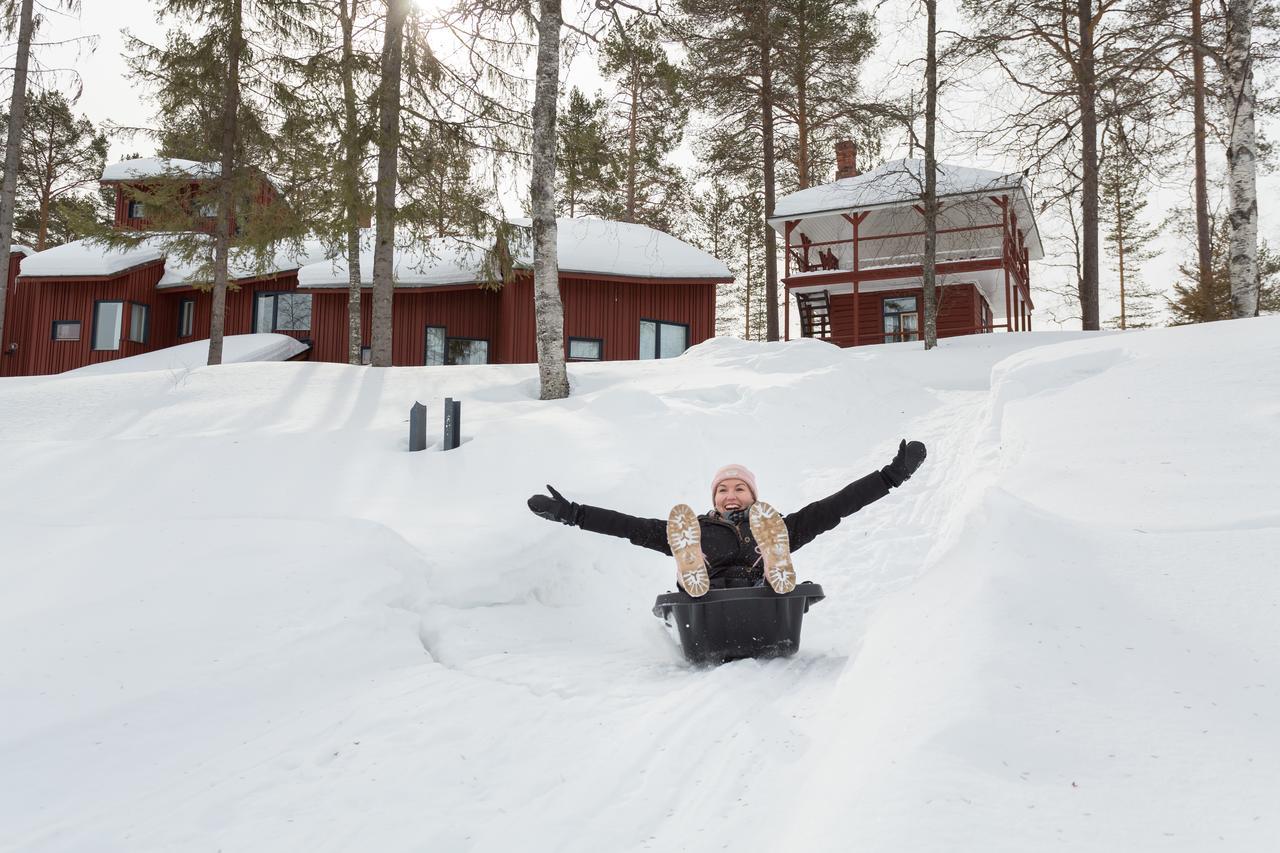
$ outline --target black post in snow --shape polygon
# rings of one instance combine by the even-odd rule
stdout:
[[[427,445],[427,407],[419,402],[415,402],[410,411],[410,425],[409,448],[411,452],[424,450]]]
[[[449,450],[454,449],[460,445],[461,422],[461,401],[456,401],[451,398],[446,398],[444,406],[444,423],[443,450]]]

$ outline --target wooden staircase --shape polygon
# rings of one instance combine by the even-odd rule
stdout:
[[[830,299],[828,290],[813,292],[796,292],[796,296],[801,328],[801,336],[829,341],[831,334]]]

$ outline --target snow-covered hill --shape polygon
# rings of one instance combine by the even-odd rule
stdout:
[[[572,365],[573,398],[538,403],[533,366],[386,369],[281,362],[107,375],[0,380],[0,850],[505,851],[755,850],[776,851],[1272,850],[1280,832],[1280,678],[1280,319],[1106,335],[1039,333],[953,339],[931,354],[910,343],[845,352],[808,340],[770,346],[715,339],[672,361]],[[930,459],[912,481],[796,554],[799,576],[822,582],[829,596],[807,616],[801,652],[792,659],[690,669],[649,607],[674,574],[665,557],[533,517],[523,501],[549,481],[572,499],[657,517],[678,500],[707,505],[710,474],[729,461],[753,467],[765,499],[788,511],[888,462],[900,436],[926,441]],[[407,407],[425,401],[437,434],[443,396],[463,399],[464,446],[454,452],[407,454]]]

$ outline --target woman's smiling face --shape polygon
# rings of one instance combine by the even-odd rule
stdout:
[[[749,508],[755,500],[747,483],[741,479],[731,478],[718,483],[714,496],[715,509],[722,514]]]

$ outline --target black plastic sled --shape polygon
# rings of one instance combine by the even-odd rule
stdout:
[[[766,658],[792,656],[799,648],[803,616],[811,606],[824,598],[822,586],[806,581],[797,585],[791,593],[779,594],[767,587],[713,589],[697,599],[681,591],[657,596],[653,610],[655,615],[676,626],[685,657],[694,664],[715,664],[743,658]]]

